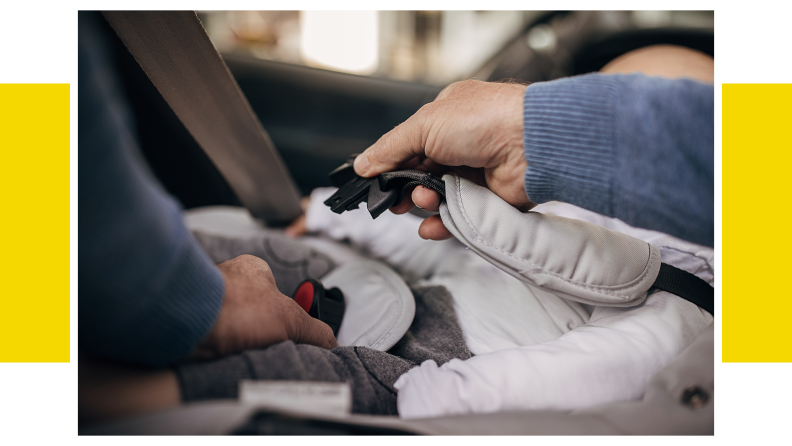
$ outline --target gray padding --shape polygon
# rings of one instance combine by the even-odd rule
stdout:
[[[327,255],[297,240],[289,238],[275,231],[263,230],[257,233],[240,237],[234,237],[204,232],[196,229],[192,234],[212,260],[218,264],[244,254],[253,255],[267,262],[274,277],[279,291],[290,298],[299,284],[309,278],[322,278],[338,265]]]
[[[552,292],[559,296],[587,304],[611,306],[633,306],[643,302],[659,271],[661,260],[659,249],[641,240],[588,222],[534,212],[522,213],[490,191],[467,180],[446,174],[443,178],[446,185],[446,202],[440,205],[440,213],[443,223],[456,238],[497,267],[524,282]]]

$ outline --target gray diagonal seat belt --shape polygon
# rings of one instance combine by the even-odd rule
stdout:
[[[253,216],[271,224],[287,223],[300,215],[299,194],[294,182],[266,132],[263,128],[224,62],[210,40],[195,12],[191,11],[114,11],[102,13],[175,113],[217,167],[241,201]]]

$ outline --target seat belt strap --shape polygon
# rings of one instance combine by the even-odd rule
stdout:
[[[658,275],[653,285],[653,287],[663,290],[689,301],[697,305],[712,315],[714,315],[714,288],[702,279],[688,272],[667,264],[661,263]]]
[[[288,223],[302,213],[299,203],[300,195],[295,184],[268,135],[260,123],[223,60],[213,45],[194,11],[110,11],[102,13],[175,113],[225,178],[240,200],[253,216],[273,225]]]

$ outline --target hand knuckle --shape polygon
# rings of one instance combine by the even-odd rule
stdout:
[[[256,257],[249,254],[243,254],[234,259],[242,263],[251,263],[255,261]]]
[[[254,268],[261,269],[269,269],[268,263],[262,259],[256,256],[249,254],[242,254],[237,258],[244,263]]]
[[[414,116],[419,117],[421,117],[425,115],[430,115],[435,111],[437,107],[437,103],[435,102],[429,102],[420,107],[418,111],[416,112]]]
[[[450,84],[444,88],[438,96],[438,98],[442,97],[446,97],[468,89],[474,87],[482,82],[477,80],[471,79],[459,81]]]
[[[446,85],[441,91],[440,89],[440,94],[436,96],[438,97],[438,98],[447,96],[452,92],[458,88],[459,88],[459,82],[454,82],[454,83]]]
[[[258,262],[256,262],[257,264],[258,269],[259,269],[263,272],[265,272],[271,274],[272,272],[270,265],[265,261],[257,258]]]

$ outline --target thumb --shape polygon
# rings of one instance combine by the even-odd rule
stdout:
[[[427,111],[433,103],[428,103],[406,121],[384,135],[374,144],[357,157],[354,162],[354,169],[357,174],[364,177],[369,177],[397,169],[404,162],[416,156],[424,153],[427,127]]]
[[[304,316],[300,320],[300,325],[297,330],[297,336],[292,338],[295,343],[309,344],[328,349],[339,347],[331,328],[326,323],[314,318],[303,312]]]

